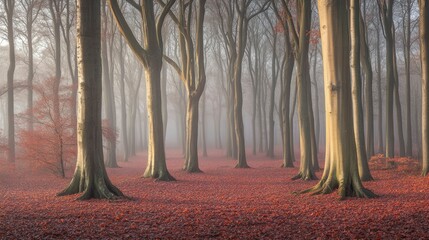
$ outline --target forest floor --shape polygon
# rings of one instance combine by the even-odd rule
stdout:
[[[416,160],[404,159],[395,159],[394,167],[387,170],[383,159],[372,159],[370,163],[375,181],[363,183],[366,187],[381,196],[375,199],[358,199],[352,198],[340,201],[337,193],[313,196],[307,195],[294,195],[293,192],[309,188],[315,185],[318,181],[290,181],[299,169],[281,169],[281,159],[272,160],[266,158],[264,154],[253,156],[249,153],[248,160],[251,169],[234,169],[235,161],[224,158],[222,151],[209,151],[210,158],[200,158],[200,166],[204,173],[198,174],[188,174],[180,170],[183,160],[178,152],[168,152],[167,163],[171,174],[179,180],[175,182],[155,182],[150,179],[141,178],[146,162],[143,154],[119,164],[121,168],[107,170],[112,182],[134,200],[107,201],[102,200],[76,201],[77,196],[59,197],[54,196],[69,183],[72,169],[68,173],[68,178],[62,179],[46,172],[6,164],[0,165],[0,239],[207,239],[211,238],[226,239],[380,239],[393,238],[429,239],[429,178],[419,177],[419,168]],[[316,174],[321,177],[322,171]]]

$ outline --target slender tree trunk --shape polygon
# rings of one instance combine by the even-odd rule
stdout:
[[[356,151],[354,141],[352,104],[351,93],[349,57],[348,55],[349,47],[349,35],[347,9],[347,5],[346,1],[340,0],[334,0],[330,1],[318,0],[318,4],[322,45],[325,86],[325,91],[330,91],[325,94],[325,99],[326,117],[327,141],[325,165],[323,176],[318,184],[312,188],[303,192],[311,192],[314,194],[324,194],[331,193],[334,189],[338,188],[341,199],[351,196],[364,197],[374,197],[375,195],[370,191],[364,188],[359,178]],[[351,0],[351,5],[357,7],[359,2],[358,0]]]
[[[366,132],[366,147],[367,159],[370,159],[374,154],[374,136],[373,97],[373,74],[371,62],[371,57],[369,48],[367,42],[366,32],[366,28],[361,12],[359,12],[359,25],[360,41],[360,59],[363,70],[365,77],[366,84],[365,85],[365,123],[367,131]]]
[[[353,115],[354,137],[356,148],[357,163],[359,172],[360,179],[363,181],[368,181],[373,180],[369,170],[365,142],[363,118],[363,109],[361,95],[362,97],[362,88],[361,70],[360,66],[361,60],[360,55],[361,51],[360,21],[360,9],[359,0],[350,0],[350,38],[351,44],[350,59],[351,77],[352,95]]]
[[[186,143],[187,151],[186,149],[187,154],[185,159],[184,170],[188,172],[202,172],[199,168],[198,159],[198,136],[199,102],[197,99],[190,97],[189,96],[187,105],[186,122]]]
[[[127,116],[125,88],[125,63],[124,59],[125,55],[122,36],[119,41],[120,44],[119,49],[120,50],[119,55],[120,63],[119,61],[120,67],[120,86],[121,108],[121,123],[122,137],[124,156],[124,162],[128,161],[129,156],[128,145],[128,137],[127,130],[128,132],[127,123]]]
[[[273,158],[275,157],[274,152],[274,129],[275,125],[274,118],[275,93],[276,86],[277,82],[276,65],[276,61],[277,57],[276,53],[277,37],[277,33],[274,33],[273,45],[272,62],[272,80],[270,96],[269,121],[268,119],[269,131],[269,141],[267,155],[268,157]]]
[[[93,198],[104,198],[111,199],[123,196],[122,192],[111,183],[106,172],[103,159],[102,133],[101,118],[102,87],[101,56],[100,45],[101,39],[100,28],[101,24],[100,15],[100,0],[89,1],[83,0],[77,0],[78,44],[79,82],[79,89],[78,140],[78,149],[77,162],[75,172],[69,186],[64,190],[58,194],[59,196],[83,193],[79,198],[81,200]]]
[[[412,156],[413,151],[412,150],[412,142],[411,105],[411,89],[410,56],[411,46],[410,42],[411,38],[411,0],[406,0],[406,14],[404,18],[403,41],[405,67],[406,89],[406,129],[407,133],[406,152],[406,156]]]
[[[419,0],[420,12],[420,42],[421,54],[422,76],[422,116],[421,120],[422,124],[422,175],[425,176],[429,173],[429,121],[428,117],[429,113],[429,65],[428,61],[429,59],[429,5],[428,1],[423,0]]]
[[[27,6],[28,8],[26,23],[27,36],[28,56],[28,60],[27,89],[28,92],[27,97],[27,106],[29,113],[29,118],[27,121],[27,130],[29,131],[33,131],[33,120],[34,122],[33,115],[33,90],[34,68],[34,61],[33,38],[33,7],[34,9],[33,3],[29,3],[31,4]]]
[[[292,156],[292,160],[294,163],[296,159],[295,158],[294,140],[294,118],[297,102],[297,90],[298,88],[296,83],[295,85],[294,98],[292,106],[292,110],[289,119],[290,117],[290,147],[292,151],[292,153],[291,158]]]
[[[320,124],[319,97],[319,90],[317,78],[317,72],[318,52],[318,46],[316,43],[314,51],[313,68],[313,79],[315,91],[315,104],[316,108],[315,115],[315,128],[316,146],[317,146],[316,150],[316,154],[320,153],[319,152],[320,147]]]
[[[284,69],[283,76],[284,80],[282,97],[281,101],[283,102],[282,109],[282,123],[283,149],[283,162],[282,167],[289,168],[293,168],[294,166],[293,164],[294,158],[293,139],[292,134],[293,128],[292,124],[293,118],[290,118],[289,114],[290,112],[290,97],[292,76],[294,65],[295,63],[290,43],[289,41],[286,41],[286,50],[285,54]]]
[[[393,26],[393,22],[392,18],[393,12],[393,0],[387,0],[381,3],[380,12],[386,40],[386,104],[386,155],[385,153],[386,158],[394,158],[394,133],[393,114],[394,92],[394,88],[395,82],[393,72],[394,70],[392,65],[394,57],[393,52],[394,44],[392,32]]]
[[[384,153],[383,134],[383,116],[382,112],[383,105],[382,100],[383,102],[381,84],[382,86],[381,79],[381,52],[379,47],[376,47],[377,65],[377,83],[378,103],[378,152],[380,153]],[[380,41],[380,34],[378,31],[376,35],[377,42],[376,40],[377,46],[380,46],[381,42]]]
[[[163,122],[164,138],[165,140],[167,130],[168,114],[167,103],[168,105],[167,94],[167,69],[165,66],[161,71],[161,84],[162,110]]]
[[[311,125],[309,107],[310,101],[308,94],[311,94],[311,88],[309,76],[308,50],[309,46],[309,37],[307,33],[310,29],[311,21],[311,2],[307,1],[302,1],[300,6],[301,12],[299,13],[300,19],[300,25],[301,27],[299,37],[299,48],[296,55],[297,61],[297,69],[298,83],[297,81],[298,90],[297,94],[298,100],[298,117],[300,137],[300,149],[301,153],[299,173],[291,179],[298,179],[309,180],[316,179],[313,171],[312,160],[312,150]]]
[[[258,94],[257,92],[258,100],[257,112],[258,116],[258,125],[259,135],[258,133],[259,139],[259,145],[258,150],[260,153],[263,152],[263,119],[262,110],[263,106],[262,101],[262,85],[259,81],[257,84],[261,85],[257,88],[259,88]]]
[[[102,3],[102,17],[103,21],[102,38],[102,58],[103,70],[104,94],[104,104],[107,121],[107,125],[110,130],[114,132],[116,131],[116,116],[115,111],[112,81],[113,74],[110,74],[110,68],[114,67],[111,61],[109,66],[109,61],[107,49],[107,26],[106,3],[104,0]],[[116,160],[116,140],[108,140],[106,146],[107,144],[107,155],[105,160],[106,167],[113,168],[119,167]]]
[[[207,151],[206,134],[206,96],[204,93],[203,97],[202,106],[202,141],[203,157],[207,157],[208,156]]]
[[[7,85],[8,91],[7,95],[8,103],[8,158],[9,162],[15,162],[15,129],[14,96],[14,91],[13,87],[14,75],[16,63],[15,48],[13,16],[14,12],[15,4],[15,0],[3,0],[6,9],[7,25],[7,34],[9,46],[9,65],[7,73]]]

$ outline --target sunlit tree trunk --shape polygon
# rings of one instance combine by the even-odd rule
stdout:
[[[423,166],[422,171],[422,175],[425,176],[429,173],[429,121],[428,117],[429,113],[429,62],[428,64],[429,56],[429,2],[424,0],[419,0],[420,14],[420,41],[421,55],[422,77],[422,116],[421,120],[422,124],[422,162]]]
[[[100,0],[89,1],[83,0],[78,0],[77,3],[78,54],[79,70],[79,93],[78,116],[78,132],[77,139],[78,147],[77,162],[75,172],[69,186],[57,195],[61,196],[82,193],[79,199],[83,200],[93,198],[102,198],[111,199],[124,196],[120,190],[111,183],[106,172],[103,159],[102,129],[101,122],[102,83],[101,48],[101,37]]]
[[[15,6],[15,0],[2,0],[6,10],[7,28],[7,35],[9,46],[9,65],[7,73],[7,87],[8,91],[7,96],[8,102],[7,107],[8,105],[8,159],[11,163],[15,161],[15,129],[14,96],[14,91],[13,86],[15,69],[16,65],[15,45],[14,26],[14,18],[13,18]]]
[[[170,0],[162,10],[157,22],[155,16],[154,2],[151,0],[143,0],[137,9],[141,11],[141,19],[142,29],[144,33],[143,46],[138,41],[131,30],[121,10],[117,0],[109,0],[110,9],[118,25],[119,29],[125,38],[128,44],[144,67],[145,74],[147,107],[148,117],[148,161],[144,176],[154,178],[165,181],[175,180],[170,174],[167,169],[165,155],[163,127],[162,112],[160,74],[162,66],[163,44],[161,31],[164,20],[175,0]]]
[[[327,194],[338,188],[338,193],[342,199],[349,196],[366,197],[375,197],[373,193],[363,187],[359,177],[357,162],[356,150],[354,140],[351,89],[349,58],[349,38],[347,2],[342,0],[334,0],[328,1],[322,0],[318,0],[318,4],[321,34],[324,72],[324,77],[326,120],[326,128],[327,132],[326,141],[326,153],[324,173],[319,183],[312,188],[303,192],[310,192],[314,194]],[[358,6],[358,0],[351,0],[351,5]]]
[[[361,70],[360,66],[361,60],[360,55],[361,51],[360,22],[360,7],[359,0],[350,0],[350,42],[351,46],[350,57],[351,79],[352,93],[353,117],[354,135],[356,150],[357,163],[359,172],[360,179],[363,181],[368,181],[372,179],[369,169],[365,145],[365,141],[363,120],[362,91],[361,86],[362,88]]]

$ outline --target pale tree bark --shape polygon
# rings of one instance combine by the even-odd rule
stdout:
[[[315,186],[302,192],[309,192],[313,194],[327,194],[338,188],[338,193],[342,199],[349,196],[366,197],[375,197],[375,194],[363,187],[358,174],[357,159],[356,150],[354,141],[352,103],[349,58],[349,38],[347,2],[342,0],[318,0],[318,4],[320,24],[323,57],[325,98],[326,120],[326,150],[325,166],[323,175],[319,183]],[[351,4],[357,6],[358,0],[352,0]]]
[[[202,115],[201,120],[202,136],[202,153],[203,157],[207,157],[208,155],[207,150],[206,125],[206,95],[204,92],[203,96],[201,109]]]
[[[102,37],[101,41],[102,51],[102,58],[104,90],[104,106],[107,122],[107,126],[111,131],[116,132],[116,114],[114,101],[113,84],[113,74],[112,74],[114,66],[112,57],[110,57],[110,63],[109,61],[107,41],[108,35],[107,33],[108,29],[108,21],[106,11],[106,1],[102,1]],[[119,167],[117,163],[116,156],[116,139],[114,140],[107,141],[107,155],[105,160],[106,167],[113,168]],[[111,37],[113,38],[113,34]]]
[[[382,24],[384,36],[386,40],[386,98],[385,102],[386,106],[385,114],[386,126],[386,141],[385,158],[394,158],[394,134],[393,115],[394,87],[395,83],[393,73],[393,51],[394,45],[392,32],[393,26],[393,17],[392,19],[393,11],[393,0],[378,0],[378,2]]]
[[[82,193],[79,199],[82,200],[93,198],[98,198],[113,199],[124,196],[121,191],[112,184],[109,179],[104,165],[103,156],[102,133],[101,118],[102,86],[101,45],[101,31],[100,0],[89,1],[83,0],[78,0],[77,3],[78,55],[79,69],[78,73],[79,83],[78,126],[78,133],[77,137],[78,147],[77,162],[75,172],[69,186],[57,195],[61,196]]]
[[[13,20],[14,22],[15,0],[3,0],[3,4],[5,8],[6,15],[7,29],[7,35],[9,46],[9,65],[7,73],[7,96],[8,102],[7,106],[8,110],[8,161],[13,162],[15,161],[15,129],[14,96],[14,86],[13,86],[16,63],[15,46],[14,25]]]
[[[365,123],[367,131],[366,132],[366,149],[367,159],[370,159],[374,154],[374,132],[373,93],[373,74],[371,62],[371,57],[370,52],[367,41],[367,32],[363,17],[361,12],[359,12],[359,21],[360,55],[360,59],[365,79]]]
[[[272,80],[270,92],[270,99],[268,127],[269,127],[268,142],[267,156],[271,158],[275,158],[274,149],[274,129],[275,125],[274,118],[275,96],[275,91],[277,83],[278,73],[279,68],[277,65],[278,59],[276,51],[277,51],[277,31],[276,33],[274,27],[270,22],[273,33],[272,32],[273,37],[272,48],[272,67],[272,75],[271,73]]]
[[[354,134],[357,162],[360,179],[363,181],[368,181],[373,180],[369,170],[367,154],[365,146],[364,125],[363,118],[362,89],[361,69],[360,67],[361,59],[360,52],[361,54],[360,18],[360,7],[359,0],[350,0],[350,43],[351,45],[350,58],[351,80],[352,92],[353,118]]]
[[[151,0],[145,0],[141,1],[141,5],[136,6],[137,10],[141,13],[141,20],[143,35],[143,47],[137,40],[130,28],[120,8],[117,0],[109,0],[109,5],[112,13],[122,34],[130,47],[144,67],[145,73],[148,122],[148,163],[145,171],[144,176],[166,181],[175,180],[170,174],[167,169],[165,154],[162,113],[160,73],[162,68],[163,44],[161,31],[164,20],[170,9],[176,0],[170,0],[163,9],[157,21],[155,17],[154,2]]]
[[[425,176],[429,173],[429,121],[428,117],[429,113],[429,55],[429,2],[424,0],[419,0],[420,14],[420,41],[421,55],[422,77],[422,116],[421,120],[422,124],[422,162],[423,166],[422,169],[422,175]]]

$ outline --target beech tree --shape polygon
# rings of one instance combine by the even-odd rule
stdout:
[[[424,0],[419,0],[420,14],[420,40],[421,56],[422,78],[422,116],[421,120],[422,124],[422,160],[423,166],[422,171],[422,175],[425,176],[429,173],[429,121],[428,117],[429,113],[429,55],[429,2]]]
[[[359,173],[361,180],[366,181],[373,180],[369,170],[367,153],[366,151],[363,120],[362,91],[362,87],[361,69],[360,65],[361,61],[361,55],[360,20],[360,6],[359,1],[355,2],[351,0],[350,9],[350,39],[351,47],[350,58],[351,76],[352,94],[353,116],[353,120],[357,159]],[[366,104],[372,104],[371,102]]]
[[[365,189],[360,181],[357,164],[357,159],[356,148],[354,143],[353,120],[351,92],[350,67],[349,62],[349,32],[347,2],[342,0],[334,0],[330,1],[318,0],[318,4],[323,58],[325,95],[326,123],[327,136],[326,137],[326,145],[325,166],[323,175],[319,183],[315,186],[302,192],[309,192],[315,194],[327,194],[338,188],[338,193],[342,199],[349,196],[366,197],[375,197],[376,195],[369,190]],[[350,0],[351,9],[359,7],[359,0]]]
[[[11,163],[15,161],[15,126],[14,95],[14,76],[16,64],[15,47],[14,25],[13,20],[14,22],[15,0],[3,0],[3,4],[5,8],[6,15],[7,31],[7,35],[9,46],[9,65],[7,73],[7,82],[8,116],[8,159]]]
[[[167,169],[165,156],[161,96],[161,85],[160,76],[162,65],[163,49],[162,26],[166,16],[175,2],[175,0],[169,0],[163,9],[156,21],[155,15],[154,2],[151,0],[144,0],[139,4],[133,1],[129,1],[132,6],[141,14],[141,20],[143,35],[143,45],[141,45],[135,36],[127,22],[121,10],[117,0],[109,0],[109,6],[119,29],[131,49],[137,57],[144,67],[145,74],[148,121],[148,126],[149,130],[148,137],[148,161],[144,176],[166,181],[176,180],[170,174]]]
[[[186,125],[186,142],[185,161],[183,169],[188,172],[201,172],[198,163],[198,135],[199,113],[199,102],[204,90],[206,79],[204,61],[204,47],[203,28],[205,9],[205,0],[199,0],[198,9],[196,13],[195,40],[192,37],[191,18],[194,6],[193,1],[189,2],[179,0],[179,12],[176,16],[171,10],[169,14],[177,26],[179,33],[180,59],[180,64],[177,64],[174,60],[167,56],[164,57],[168,63],[172,65],[177,72],[185,87],[187,92]],[[161,5],[165,5],[161,0]]]
[[[101,17],[100,0],[86,1],[88,0],[77,0],[77,33],[78,37],[77,48],[79,68],[78,75],[79,82],[78,121],[77,139],[78,145],[78,150],[76,167],[74,175],[68,187],[57,195],[60,196],[82,193],[79,199],[82,200],[93,198],[99,198],[112,199],[124,196],[120,190],[113,185],[109,179],[104,165],[103,156],[101,112],[102,71],[101,58]]]

